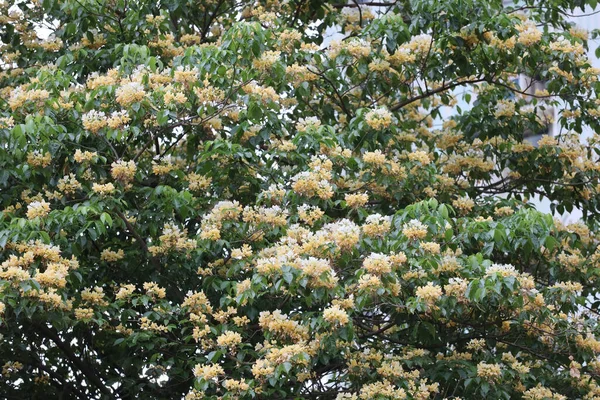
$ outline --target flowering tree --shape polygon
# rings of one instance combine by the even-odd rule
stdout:
[[[0,4],[1,69],[0,74],[0,322],[0,393],[9,398],[107,399],[472,399],[600,399],[600,357],[599,294],[600,136],[579,140],[584,124],[600,130],[599,72],[586,58],[588,35],[564,20],[578,7],[596,8],[595,0],[524,0],[509,8],[499,0],[403,0],[377,3],[376,10],[361,4],[299,0],[285,2],[94,0],[19,0]],[[584,222],[565,226],[527,203],[534,196],[550,199],[556,211],[583,210]],[[553,108],[560,119],[560,135],[543,137],[535,147],[523,137],[544,130]],[[531,87],[519,87],[513,80],[519,73],[533,78]],[[337,29],[341,41],[327,39]],[[547,83],[533,91],[535,81]]]

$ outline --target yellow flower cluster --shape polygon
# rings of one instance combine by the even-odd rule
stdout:
[[[119,289],[114,297],[118,300],[123,300],[127,299],[132,295],[135,290],[135,285],[131,284],[123,284]]]
[[[39,201],[35,201],[31,202],[27,205],[27,218],[31,220],[37,218],[44,218],[49,214],[50,210],[50,205],[44,200]]]
[[[92,186],[92,191],[102,196],[105,196],[110,195],[114,193],[116,189],[113,183],[108,182],[110,183],[103,184],[93,183]]]
[[[272,368],[287,362],[297,365],[306,366],[309,362],[309,352],[312,352],[307,345],[301,342],[296,344],[285,345],[280,348],[269,345],[263,347],[262,351],[266,352],[264,362],[261,367],[266,367],[266,371],[264,369],[260,371],[258,376],[255,375],[256,378],[261,378],[260,373],[264,373]],[[254,374],[254,367],[252,371]]]
[[[108,248],[102,251],[101,253],[101,257],[100,257],[102,261],[111,262],[115,262],[120,260],[124,258],[125,256],[123,249],[119,249],[118,251],[113,251],[109,246]]]
[[[206,239],[215,241],[220,239],[221,235],[220,230],[224,221],[235,221],[242,214],[243,210],[238,201],[221,201],[216,204],[208,215],[203,216],[201,227],[200,239]]]
[[[463,303],[467,301],[467,299],[465,296],[468,286],[468,281],[465,279],[457,277],[450,278],[450,279],[448,284],[444,286],[444,290],[447,296],[452,296],[456,297],[459,302]]]
[[[566,292],[576,293],[580,293],[583,289],[583,285],[581,283],[577,282],[565,281],[567,282],[559,282],[549,287],[552,289],[559,289]]]
[[[23,364],[17,361],[14,362],[8,361],[3,365],[2,370],[2,374],[4,377],[8,377],[12,374],[16,373],[17,372],[23,368]]]
[[[97,152],[81,151],[80,149],[76,149],[74,155],[74,159],[77,163],[81,163],[93,161],[97,156]]]
[[[303,259],[299,261],[299,267],[303,274],[309,278],[308,284],[313,287],[319,287],[334,288],[338,281],[335,272],[332,268],[329,261],[325,259],[321,259],[313,257],[309,257],[308,259]]]
[[[122,110],[120,111],[115,111],[110,114],[106,121],[107,126],[112,129],[124,129],[131,120],[129,116],[127,111]]]
[[[493,264],[486,269],[486,276],[491,276],[497,274],[503,277],[513,276],[517,277],[518,273],[515,269],[515,267],[509,264]]]
[[[576,344],[579,348],[594,352],[596,354],[600,354],[600,341],[596,339],[592,333],[587,333],[585,337],[582,335],[576,335]]]
[[[502,370],[500,364],[492,364],[481,362],[477,366],[477,376],[481,377],[491,382],[496,382],[501,378],[502,374]]]
[[[473,200],[466,197],[461,197],[455,200],[454,200],[452,204],[455,208],[459,210],[462,215],[466,214],[471,211],[475,205],[475,204]]]
[[[553,391],[538,384],[539,385],[535,387],[527,390],[523,393],[523,400],[566,400],[568,397],[553,392]]]
[[[217,346],[224,347],[232,351],[242,342],[242,337],[239,333],[231,331],[226,331],[218,337],[217,340]]]
[[[165,289],[160,287],[154,282],[145,282],[143,285],[144,290],[146,290],[146,295],[152,298],[153,299],[162,299],[166,297],[166,291]]]
[[[335,194],[331,184],[333,163],[326,156],[322,155],[320,156],[314,156],[309,165],[312,170],[302,172],[292,177],[292,189],[299,194],[310,197],[316,196],[324,200],[329,199]]]
[[[333,60],[337,58],[341,53],[346,53],[355,58],[359,59],[367,57],[371,54],[372,49],[370,43],[363,39],[353,38],[348,41],[344,41],[332,40],[328,48],[327,53],[328,57]]]
[[[27,89],[23,87],[18,87],[12,91],[8,100],[8,104],[12,111],[14,111],[22,107],[27,103],[32,102],[37,106],[41,108],[45,102],[50,97],[50,93],[44,89]]]
[[[279,61],[281,52],[279,51],[265,51],[258,59],[253,60],[253,67],[262,72],[268,72],[272,67],[275,63]]]
[[[12,255],[0,265],[0,278],[12,282],[16,285],[23,281],[33,278],[43,287],[62,288],[66,286],[66,278],[70,270],[78,269],[78,262],[74,257],[70,260],[60,257],[60,251],[57,247],[44,244],[38,241],[25,244],[18,244],[14,245],[15,249],[24,254],[20,257]],[[34,270],[30,273],[33,264],[36,258],[41,259],[41,264]],[[58,305],[63,304],[59,296],[58,298]],[[42,296],[43,292],[38,295]]]
[[[381,275],[390,273],[392,270],[392,261],[390,256],[384,254],[378,253],[371,253],[363,262],[362,267],[369,273],[375,275]]]
[[[431,282],[430,282],[425,286],[421,286],[416,289],[415,294],[418,298],[423,300],[430,305],[436,302],[442,296],[443,292],[441,287]]]
[[[388,110],[384,108],[380,108],[369,111],[365,116],[365,121],[370,128],[377,130],[382,130],[388,128],[392,124],[393,120],[392,114]]]
[[[317,130],[321,125],[321,121],[316,117],[308,117],[304,118],[300,118],[296,124],[295,126],[297,131],[301,133],[306,132],[309,130]]]
[[[197,96],[198,100],[201,104],[205,104],[215,106],[223,101],[225,97],[225,93],[221,90],[214,87],[210,85],[208,81],[204,81],[204,86],[200,88],[194,86],[193,93]]]
[[[388,71],[393,72],[394,70],[389,66],[391,65],[388,61],[381,59],[375,59],[371,63],[370,62],[368,67],[371,72],[384,72]]]
[[[76,320],[88,320],[94,317],[94,310],[91,308],[77,308],[74,311]]]
[[[27,163],[33,167],[42,168],[49,166],[52,160],[50,152],[43,153],[37,149],[32,152],[28,153],[27,158]]]
[[[502,117],[507,117],[509,118],[515,115],[515,103],[509,100],[499,100],[496,106],[496,110],[494,113],[495,117],[499,118]]]
[[[11,116],[7,117],[0,117],[0,129],[9,129],[13,128],[15,124],[14,120],[15,119]]]
[[[510,215],[514,214],[514,210],[510,207],[506,206],[504,207],[496,207],[494,211],[494,214],[499,217],[506,216],[510,216]]]
[[[212,178],[203,176],[199,174],[193,173],[189,173],[187,176],[187,180],[189,183],[188,187],[190,191],[199,192],[208,189],[212,181]]]
[[[287,29],[277,33],[278,44],[278,48],[281,48],[281,50],[286,52],[291,53],[299,42],[300,42],[302,38],[302,34],[298,31],[294,29]]]
[[[94,110],[90,110],[90,111],[82,115],[82,122],[83,128],[90,132],[95,134],[103,128],[108,125],[108,121],[105,112]]]
[[[364,234],[369,237],[382,237],[391,230],[391,222],[389,217],[386,217],[379,214],[371,214],[366,218],[364,223],[361,228]]]
[[[130,82],[120,85],[116,90],[116,100],[122,107],[127,107],[134,103],[139,102],[146,97],[146,93],[142,84],[138,82]]]
[[[265,105],[271,102],[275,103],[279,101],[280,97],[275,90],[275,89],[269,86],[262,86],[253,82],[243,87],[244,92],[257,98]]]
[[[150,331],[158,333],[164,333],[169,331],[169,328],[167,326],[158,324],[158,323],[152,321],[147,317],[142,317],[140,320],[140,329],[143,330]]]
[[[185,104],[188,100],[185,94],[176,90],[172,87],[167,87],[166,91],[163,97],[164,104],[167,106],[174,105],[180,105]]]
[[[420,163],[423,165],[427,165],[431,163],[431,158],[429,154],[427,152],[423,151],[415,151],[408,154],[408,159],[411,161],[415,161]]]
[[[176,82],[181,83],[187,86],[194,83],[198,81],[199,71],[196,67],[182,66],[178,66],[173,72],[173,78]]]
[[[270,225],[273,227],[282,227],[287,225],[287,220],[289,213],[286,209],[282,209],[280,206],[276,205],[271,207],[245,207],[243,211],[242,220],[253,225],[265,224]]]
[[[323,228],[324,233],[335,243],[340,250],[345,251],[351,250],[359,242],[360,236],[360,228],[353,222],[347,219],[343,219],[332,223],[326,224]]]
[[[161,176],[169,174],[173,170],[177,169],[177,164],[172,158],[168,157],[163,159],[159,162],[153,161],[152,164],[152,170],[153,174]]]
[[[358,291],[374,292],[383,287],[383,284],[381,280],[378,276],[367,273],[360,277],[357,286]]]
[[[72,173],[66,176],[65,176],[58,181],[57,186],[60,191],[65,194],[69,195],[73,195],[76,191],[81,189],[81,184],[76,178],[75,174]]]
[[[131,161],[118,160],[118,161],[111,163],[111,176],[115,179],[124,183],[125,184],[130,183],[134,178],[137,168],[135,161],[131,160]]]
[[[81,45],[88,48],[93,49],[99,49],[104,46],[107,42],[106,38],[105,38],[104,34],[100,33],[95,29],[88,30],[92,35],[92,40],[90,40],[86,34],[81,41]]]
[[[112,68],[114,69],[109,69],[106,73],[101,75],[97,72],[93,72],[88,78],[86,82],[87,89],[93,90],[105,86],[110,86],[114,85],[118,82],[119,70]]]
[[[321,219],[325,212],[317,206],[302,205],[298,207],[298,216],[300,220],[310,226],[313,226],[315,222]]]
[[[272,312],[266,311],[261,312],[259,316],[259,324],[262,329],[282,339],[287,339],[292,340],[295,342],[299,342],[306,341],[309,337],[309,332],[307,327],[300,325],[297,321],[291,320],[284,313],[283,315],[279,309]]]
[[[423,34],[412,37],[406,48],[420,56],[426,55],[430,50],[434,42],[432,36],[428,34]]]
[[[212,313],[213,309],[209,302],[207,297],[204,292],[201,291],[197,292],[189,292],[186,297],[182,305],[183,308],[187,308],[191,313],[199,314],[206,313]]]
[[[323,319],[327,322],[333,325],[337,325],[341,326],[349,324],[349,317],[346,311],[342,309],[337,305],[333,305],[323,311]]]
[[[433,242],[424,242],[420,243],[420,245],[421,249],[426,253],[435,254],[439,254],[440,252],[440,244]]]
[[[251,248],[249,244],[245,244],[240,248],[238,248],[232,249],[231,254],[231,258],[236,259],[242,259],[251,257],[253,253]]]
[[[278,258],[276,257],[271,257],[267,258],[262,258],[256,259],[255,264],[255,269],[258,274],[270,276],[271,275],[279,274],[282,269],[284,261],[287,261],[287,259],[283,257]]]
[[[485,350],[486,346],[486,342],[485,339],[471,339],[467,344],[466,348],[471,351],[474,352]],[[508,354],[510,353],[506,353],[504,354]]]
[[[316,196],[322,199],[330,199],[334,194],[333,188],[327,180],[323,179],[317,180],[318,176],[310,172],[302,172],[292,178],[292,189],[299,194],[310,197]]]
[[[402,234],[411,240],[424,239],[427,235],[427,226],[415,219],[405,223],[402,229]]]
[[[386,158],[385,154],[382,153],[381,150],[377,149],[376,151],[370,152],[371,151],[366,152],[363,156],[363,161],[368,164],[371,164],[377,166],[381,166],[385,164],[386,162]]]
[[[382,398],[402,400],[407,398],[406,392],[403,388],[399,388],[395,385],[387,380],[382,381],[363,385],[361,388],[358,398],[362,400],[368,400],[378,398]]]
[[[518,40],[519,43],[525,46],[531,46],[537,43],[541,40],[542,36],[542,32],[538,29],[534,22],[528,21],[515,27],[519,31]]]
[[[364,193],[359,193],[355,194],[346,194],[345,196],[345,200],[348,207],[355,208],[359,208],[363,206],[367,203],[369,199],[368,194]]]
[[[82,301],[91,305],[96,305],[104,307],[108,305],[108,301],[105,298],[105,294],[103,288],[99,287],[98,285],[93,288],[88,288],[84,289],[81,293],[81,297]]]
[[[311,71],[307,66],[297,64],[293,64],[286,67],[286,74],[289,80],[294,87],[299,87],[302,83],[307,82],[312,82],[318,80],[318,75]]]

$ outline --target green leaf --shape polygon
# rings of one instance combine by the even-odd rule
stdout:
[[[113,221],[111,217],[108,213],[102,213],[100,216],[100,220],[104,223],[111,227],[113,223]]]

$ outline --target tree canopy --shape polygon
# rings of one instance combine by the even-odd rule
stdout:
[[[600,71],[587,60],[589,35],[568,21],[577,9],[595,10],[596,0],[524,0],[507,7],[501,0],[407,0],[374,2],[305,0],[240,2],[228,0],[20,0],[0,3],[0,331],[0,397],[42,399],[429,399],[600,399],[600,227],[600,134],[581,139],[584,126],[600,133]],[[536,209],[532,199],[547,198],[558,213],[581,209],[583,221],[567,225]],[[526,136],[543,132],[554,117],[560,129],[532,144]]]

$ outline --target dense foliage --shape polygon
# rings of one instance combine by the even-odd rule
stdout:
[[[0,341],[0,397],[82,399],[503,399],[600,399],[600,258],[598,221],[600,213],[600,134],[581,140],[583,126],[600,129],[599,72],[587,61],[588,35],[565,20],[580,6],[597,7],[593,0],[527,0],[510,7],[499,0],[399,0],[368,5],[310,0],[239,2],[228,0],[36,0],[0,2]],[[533,197],[549,199],[557,212],[581,209],[584,221],[566,226],[531,206]],[[550,118],[559,118],[560,132],[533,145],[523,136],[543,131]],[[526,88],[514,83],[519,74],[533,78]]]

